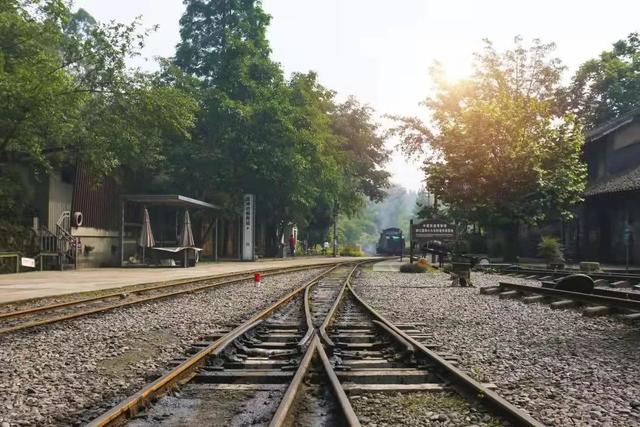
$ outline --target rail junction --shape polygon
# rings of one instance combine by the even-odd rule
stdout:
[[[214,422],[225,424],[224,410],[216,407],[220,403],[211,401],[212,393],[224,393],[228,396],[239,395],[238,401],[233,400],[229,405],[243,408],[240,424],[299,425],[361,425],[348,399],[348,393],[374,391],[453,391],[466,399],[478,402],[502,420],[518,426],[536,426],[543,425],[493,392],[490,385],[479,383],[455,367],[450,357],[436,353],[429,336],[410,324],[393,324],[383,317],[358,296],[351,287],[350,280],[358,271],[359,265],[340,265],[329,269],[230,331],[223,331],[204,342],[194,343],[195,354],[177,362],[174,368],[89,423],[93,426],[120,425],[128,421],[132,425],[196,425]]]

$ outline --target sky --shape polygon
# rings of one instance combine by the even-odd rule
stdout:
[[[519,0],[342,0],[263,0],[263,8],[273,17],[268,33],[274,59],[281,63],[286,73],[317,71],[322,84],[338,92],[340,100],[352,95],[375,109],[379,118],[387,114],[424,116],[424,108],[419,105],[433,91],[428,70],[435,60],[443,64],[451,80],[463,78],[471,72],[473,53],[481,48],[483,38],[491,39],[498,49],[509,48],[517,34],[528,40],[536,38],[557,44],[556,54],[568,68],[566,79],[583,62],[594,57],[631,32],[640,32],[640,1],[634,0]],[[154,56],[171,57],[179,38],[179,20],[185,7],[180,0],[75,0],[75,6],[84,8],[100,21],[129,22],[141,15],[143,27],[159,26],[159,30],[149,36],[142,59],[136,60],[136,65],[146,69],[154,69]],[[413,191],[422,187],[422,175],[417,162],[408,162],[395,151],[388,166],[393,182]],[[390,148],[396,143],[389,141]]]

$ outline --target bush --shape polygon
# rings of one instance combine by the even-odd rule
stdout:
[[[423,264],[413,263],[414,264],[408,263],[407,264],[403,264],[400,268],[400,272],[405,273],[424,273],[428,271],[428,266]]]
[[[558,238],[551,236],[542,236],[539,244],[538,245],[538,254],[546,260],[547,264],[556,264],[564,262],[564,258],[562,245],[560,243]]]
[[[355,246],[346,246],[342,248],[341,247],[340,252],[339,251],[340,256],[361,257],[365,256],[365,254],[359,247]]]
[[[580,262],[580,269],[581,271],[589,273],[594,272],[599,272],[601,271],[599,262]]]

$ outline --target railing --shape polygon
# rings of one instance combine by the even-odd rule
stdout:
[[[75,265],[77,258],[77,252],[79,248],[80,242],[79,238],[71,234],[71,215],[69,211],[63,211],[59,218],[56,225],[56,235],[58,239],[59,248],[59,253],[69,261]]]
[[[39,242],[39,246],[40,252],[49,253],[58,253],[58,240],[57,236],[50,231],[47,227],[41,226],[38,233]]]
[[[42,258],[43,254],[49,255],[57,253],[60,270],[63,268],[63,264],[67,262],[75,264],[77,259],[77,253],[80,242],[79,238],[71,234],[71,216],[69,211],[64,211],[60,216],[56,224],[56,228],[55,233],[51,231],[45,226],[41,226],[38,232],[40,255],[40,264],[43,262]]]

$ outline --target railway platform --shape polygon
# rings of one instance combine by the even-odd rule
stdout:
[[[144,284],[168,282],[180,280],[199,278],[205,278],[216,275],[246,272],[265,269],[291,267],[320,264],[337,263],[354,260],[364,260],[368,258],[344,257],[298,257],[282,259],[264,259],[254,262],[246,262],[236,261],[209,263],[205,262],[191,268],[102,268],[67,271],[47,271],[0,275],[0,304],[30,299],[104,290]]]

